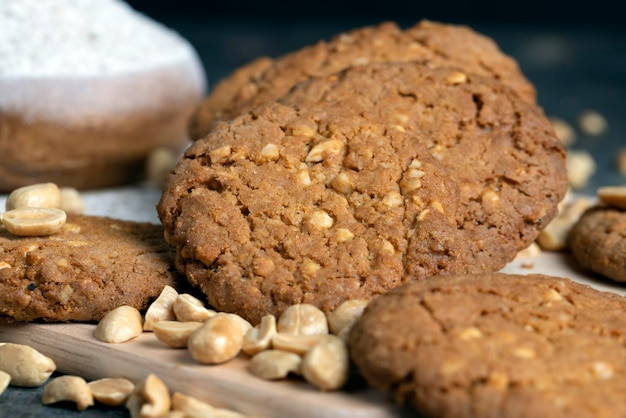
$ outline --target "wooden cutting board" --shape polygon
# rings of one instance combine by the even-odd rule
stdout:
[[[207,366],[196,363],[185,349],[171,349],[163,344],[151,333],[145,333],[133,341],[120,344],[106,344],[95,339],[93,335],[95,325],[85,324],[15,324],[0,326],[0,341],[28,344],[54,359],[60,372],[82,376],[89,380],[105,377],[124,377],[134,381],[143,380],[150,372],[158,375],[172,391],[177,391],[200,398],[217,406],[232,408],[245,413],[278,417],[349,417],[380,418],[409,416],[410,410],[400,408],[392,404],[386,396],[362,385],[341,391],[325,393],[298,379],[274,382],[257,379],[246,371],[247,359],[243,356],[225,364],[216,366]],[[625,294],[626,285],[609,281],[580,270],[568,254],[545,252],[537,256],[529,257],[520,256],[503,269],[504,272],[522,274],[541,273],[570,278],[590,285],[600,290]]]

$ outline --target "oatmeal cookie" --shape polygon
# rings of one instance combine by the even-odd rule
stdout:
[[[163,230],[160,225],[117,220],[111,218],[77,215],[68,215],[68,219],[61,232],[47,237],[16,237],[0,229],[0,319],[6,320],[29,321],[40,320],[53,322],[76,321],[97,321],[110,310],[121,305],[129,305],[142,310],[154,297],[158,296],[165,285],[176,286],[178,276],[174,268],[174,254],[163,239]]]
[[[337,103],[369,119],[392,125],[414,136],[448,171],[460,188],[460,206],[456,213],[459,238],[470,242],[474,262],[482,266],[499,265],[498,270],[534,241],[541,230],[556,216],[557,206],[567,191],[564,147],[556,136],[549,121],[538,106],[524,102],[508,87],[492,79],[466,73],[456,69],[431,68],[420,63],[375,63],[345,70],[335,75],[310,79],[296,86],[279,101],[300,108],[320,108]]]
[[[378,389],[392,394],[398,402],[409,401],[423,417],[462,417],[621,417],[626,406],[626,349],[623,342],[626,337],[626,299],[616,294],[601,292],[568,279],[538,275],[509,275],[495,273],[478,275],[448,275],[405,285],[373,300],[351,330],[348,342],[352,359],[369,384]]]
[[[311,303],[328,312],[348,298],[367,299],[415,278],[450,271],[494,268],[490,261],[487,267],[468,261],[467,241],[458,239],[455,217],[459,199],[458,187],[447,171],[418,140],[401,130],[374,122],[339,105],[318,111],[307,111],[271,102],[218,127],[211,134],[193,144],[167,179],[158,208],[168,242],[177,248],[177,268],[205,292],[211,305],[219,310],[237,313],[256,324],[266,314],[278,314],[295,303]]]
[[[421,61],[432,67],[459,67],[470,73],[482,74],[502,81],[515,90],[525,101],[534,103],[536,95],[534,87],[521,72],[516,61],[502,52],[494,41],[466,26],[446,24],[424,20],[405,30],[392,22],[355,29],[338,35],[327,41],[323,40],[273,60],[267,57],[262,57],[240,68],[217,84],[209,95],[198,108],[190,123],[190,136],[195,140],[207,134],[217,121],[231,119],[255,106],[281,97],[295,85],[311,77],[326,76],[347,68],[374,62]]]
[[[583,267],[613,280],[622,282],[626,281],[626,211],[617,208],[605,206],[599,206],[590,209],[584,213],[570,231],[568,239],[570,248],[575,258]]]

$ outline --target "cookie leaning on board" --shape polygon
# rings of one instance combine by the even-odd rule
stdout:
[[[190,135],[193,140],[204,137],[218,122],[230,120],[261,104],[277,100],[294,86],[312,77],[328,77],[347,68],[375,63],[419,61],[433,68],[457,67],[468,73],[500,80],[515,91],[525,102],[534,103],[536,96],[534,87],[521,72],[516,61],[502,52],[493,40],[463,25],[455,25],[423,20],[404,30],[393,22],[353,29],[337,35],[328,41],[322,40],[277,58],[261,57],[238,69],[218,83],[200,105],[191,119]]]
[[[169,243],[177,249],[176,267],[207,295],[210,304],[220,310],[236,313],[255,323],[268,312],[277,315],[287,306],[306,301],[328,312],[348,298],[371,298],[407,281],[456,272],[499,271],[533,241],[554,216],[567,187],[564,148],[541,109],[520,99],[516,93],[500,82],[454,69],[429,67],[418,62],[382,63],[351,67],[332,76],[307,79],[290,90],[279,102],[267,103],[214,128],[207,136],[194,142],[167,178],[157,209]]]

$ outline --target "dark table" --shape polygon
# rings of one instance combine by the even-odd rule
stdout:
[[[547,115],[561,117],[575,127],[578,115],[589,108],[599,112],[609,121],[609,129],[603,136],[591,137],[580,134],[571,148],[587,150],[595,159],[598,169],[587,186],[580,192],[593,194],[598,186],[626,184],[626,177],[621,176],[616,169],[616,153],[626,145],[626,28],[611,22],[604,24],[596,20],[588,23],[531,22],[527,21],[499,23],[481,20],[462,20],[458,18],[453,23],[463,23],[494,39],[505,52],[517,59],[524,73],[537,86],[538,100]],[[261,55],[277,56],[351,28],[380,22],[380,18],[365,17],[330,20],[319,18],[218,19],[196,15],[176,15],[155,13],[153,17],[178,31],[192,43],[199,53],[207,73],[211,86],[238,66]],[[94,407],[80,413],[66,406],[42,406],[41,401],[42,388],[29,389],[9,387],[0,398],[0,417],[32,417],[39,416],[62,417],[128,417],[125,408]],[[398,22],[405,27],[412,24],[423,17],[404,15]]]

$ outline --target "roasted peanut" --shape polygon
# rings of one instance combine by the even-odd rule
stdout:
[[[536,241],[543,250],[554,251],[560,251],[565,249],[567,245],[567,237],[571,229],[581,216],[593,203],[590,199],[580,197],[569,203],[562,208],[561,213],[546,226],[539,234]]]
[[[256,353],[251,359],[248,365],[248,370],[254,375],[262,379],[271,380],[284,379],[291,373],[299,374],[300,366],[302,362],[302,358],[297,354],[281,350],[271,349]]]
[[[18,236],[44,236],[53,234],[61,230],[66,221],[67,217],[66,213],[60,209],[54,208],[22,207],[10,210],[0,215],[0,220],[9,233]]]
[[[51,404],[63,401],[70,401],[75,403],[78,410],[83,411],[94,404],[94,399],[91,391],[87,383],[82,377],[69,375],[65,375],[52,379],[44,388],[42,400],[45,405]]]
[[[0,395],[3,393],[10,383],[11,377],[7,372],[0,370]]]
[[[569,185],[574,189],[580,189],[585,187],[588,183],[590,179],[596,172],[596,165],[595,160],[591,154],[584,150],[568,150],[566,158],[566,166]]]
[[[61,201],[60,208],[62,210],[68,214],[82,214],[84,211],[84,203],[81,195],[79,191],[74,188],[70,187],[62,187],[58,190],[60,190]]]
[[[216,315],[216,312],[205,307],[204,303],[199,299],[189,294],[179,294],[175,300],[172,307],[176,318],[176,320],[184,322],[203,322],[211,317]]]
[[[237,315],[224,313],[219,313],[205,322],[192,333],[188,340],[188,349],[192,357],[198,362],[206,364],[217,364],[225,362],[237,356],[241,350],[243,345],[243,336],[251,326],[247,321]]]
[[[598,188],[597,192],[597,196],[601,202],[614,207],[626,210],[626,186],[606,186]]]
[[[173,287],[166,285],[163,289],[160,294],[154,302],[150,304],[145,314],[143,327],[144,331],[152,331],[152,327],[154,323],[163,320],[175,320],[176,318],[173,308],[175,302],[178,297],[178,292]]]
[[[576,132],[572,126],[568,122],[561,118],[557,117],[550,117],[549,119],[551,123],[555,133],[557,137],[566,147],[571,145],[575,142],[576,138]]]
[[[11,385],[25,387],[38,387],[44,383],[56,369],[56,365],[52,359],[42,354],[34,348],[26,345],[10,343],[0,344],[0,370],[5,372],[11,376]]]
[[[328,334],[328,323],[325,315],[320,309],[313,305],[309,304],[297,304],[289,307],[282,313],[278,319],[277,326],[278,333],[285,333],[299,335]]]
[[[352,300],[348,300],[342,303],[327,315],[330,332],[337,335],[346,327],[351,327],[354,322],[358,319],[369,302],[367,300],[359,299],[354,299]]]
[[[202,325],[202,322],[190,321],[183,322],[179,321],[159,321],[153,324],[153,328],[152,330],[158,340],[173,348],[183,348],[187,347],[188,340],[191,334]]]
[[[303,356],[312,348],[324,339],[330,337],[330,334],[300,335],[281,333],[276,333],[272,338],[272,347],[280,350],[294,353]]]
[[[260,323],[255,327],[248,329],[244,336],[242,347],[243,352],[249,355],[253,355],[270,347],[272,341],[272,337],[276,334],[276,318],[272,315],[267,315],[262,318]]]
[[[95,400],[103,404],[111,406],[117,406],[124,405],[133,391],[135,386],[131,381],[123,378],[104,378],[89,382],[88,386]]]
[[[137,385],[128,399],[126,405],[132,418],[158,418],[163,416],[170,410],[171,400],[169,390],[162,380],[153,374],[149,374],[145,379]]]
[[[301,367],[302,374],[307,381],[322,390],[326,391],[339,389],[346,383],[349,373],[349,359],[346,343],[338,337],[329,334],[329,338],[325,339],[309,350],[303,359]]]
[[[149,183],[156,186],[162,186],[168,173],[173,169],[177,161],[177,157],[171,149],[164,147],[159,147],[149,152],[146,161],[146,178]]]
[[[601,135],[607,131],[609,127],[608,123],[606,119],[603,115],[596,111],[592,110],[587,110],[582,112],[578,117],[578,126],[581,131],[585,134],[591,136],[597,136]]]
[[[19,208],[27,207],[40,208],[59,208],[61,204],[61,198],[60,191],[57,185],[53,183],[40,183],[27,186],[21,187],[12,191],[7,198],[5,206],[7,211]]]
[[[142,318],[140,313],[135,307],[123,305],[116,308],[108,312],[98,323],[95,330],[95,337],[101,341],[109,343],[120,343],[128,341],[139,336],[143,332],[142,323]]]
[[[185,417],[210,418],[242,418],[245,416],[238,413],[227,409],[217,408],[194,397],[182,394],[178,392],[174,392],[172,396],[172,411],[176,412],[178,411],[183,412]]]

